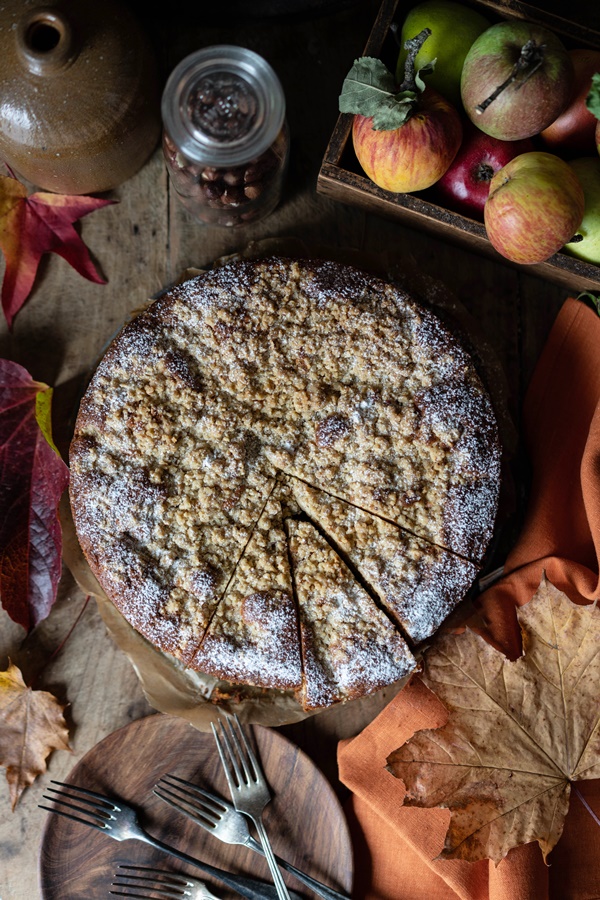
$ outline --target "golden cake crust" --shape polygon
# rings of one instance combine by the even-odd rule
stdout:
[[[132,625],[159,648],[199,669],[218,627],[232,638],[238,614],[248,596],[247,610],[280,612],[276,605],[302,612],[299,596],[290,597],[281,565],[259,571],[253,585],[245,553],[282,553],[280,543],[262,532],[261,513],[279,496],[279,515],[290,513],[281,491],[296,482],[358,510],[363,519],[388,536],[404,535],[405,560],[388,578],[395,583],[385,591],[376,582],[366,586],[387,617],[414,643],[428,636],[463,594],[482,559],[492,533],[498,500],[500,456],[496,422],[489,398],[466,351],[433,314],[387,282],[335,262],[273,258],[233,262],[189,280],[165,292],[121,331],[98,366],[81,404],[70,453],[72,509],[81,547],[106,593]],[[394,615],[392,593],[398,610],[415,596],[415,577],[396,582],[428,554],[446,586],[437,593],[431,578],[431,614],[412,626],[409,614]],[[366,581],[386,543],[382,538],[377,554],[367,540],[358,567]],[[261,684],[258,674],[245,671],[237,664],[219,669],[218,677]],[[300,691],[293,662],[279,684]],[[288,630],[290,660],[300,658],[292,628]],[[300,515],[308,519],[316,512],[300,505]],[[341,541],[336,549],[351,557]],[[326,516],[316,526],[327,529]]]

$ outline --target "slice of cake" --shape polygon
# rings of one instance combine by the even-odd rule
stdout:
[[[409,532],[381,518],[366,512],[326,493],[312,488],[296,479],[290,479],[294,496],[302,510],[316,522],[365,580],[377,593],[384,605],[406,634],[416,643],[430,636],[464,597],[477,574],[477,567],[472,563],[418,538]]]
[[[298,601],[304,677],[300,700],[306,710],[314,710],[371,693],[403,677],[415,668],[416,663],[405,641],[327,542],[310,523],[289,519],[285,521],[289,535],[295,587]]]
[[[283,528],[281,504],[274,494],[267,503],[227,589],[215,612],[205,635],[191,662],[192,667],[220,678],[257,687],[296,691],[300,689],[302,677],[298,623],[293,594],[286,535]]]

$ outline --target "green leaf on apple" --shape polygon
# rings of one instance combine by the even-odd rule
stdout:
[[[417,100],[417,91],[407,90],[396,91],[397,86],[393,75],[380,60],[370,57],[361,57],[355,61],[344,81],[339,99],[339,112],[356,114],[373,118],[373,129],[380,131],[394,130],[404,124],[410,116]],[[417,75],[417,86],[422,91],[425,86],[423,80]],[[426,74],[430,69],[429,63],[420,70]]]
[[[586,103],[587,108],[596,118],[600,120],[600,73],[595,73],[592,77],[592,83],[590,91],[587,96]]]
[[[600,294],[595,293],[588,291],[584,291],[578,295],[577,299],[582,301],[586,303],[592,308],[600,315]]]
[[[426,84],[423,80],[422,75],[428,75],[433,73],[437,62],[437,58],[435,58],[421,66],[415,71],[415,81],[417,86],[421,92],[425,90]]]
[[[396,87],[394,76],[380,60],[370,57],[362,57],[355,60],[353,65],[343,83],[341,95],[339,99],[341,112],[352,112],[367,116],[372,116],[379,103],[394,94]]]

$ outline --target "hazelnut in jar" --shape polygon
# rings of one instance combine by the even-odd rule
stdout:
[[[223,226],[239,226],[260,219],[272,212],[279,202],[289,154],[289,133],[285,117],[285,98],[280,82],[271,66],[259,55],[247,49],[231,45],[219,45],[200,50],[183,59],[170,75],[162,96],[163,150],[170,180],[181,202],[199,222]]]

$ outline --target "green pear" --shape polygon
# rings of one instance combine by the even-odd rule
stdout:
[[[570,254],[583,260],[600,265],[600,157],[583,157],[568,162],[571,168],[580,182],[584,192],[585,208],[583,219],[581,224],[576,233],[582,236],[582,240],[566,244],[564,250]]]

